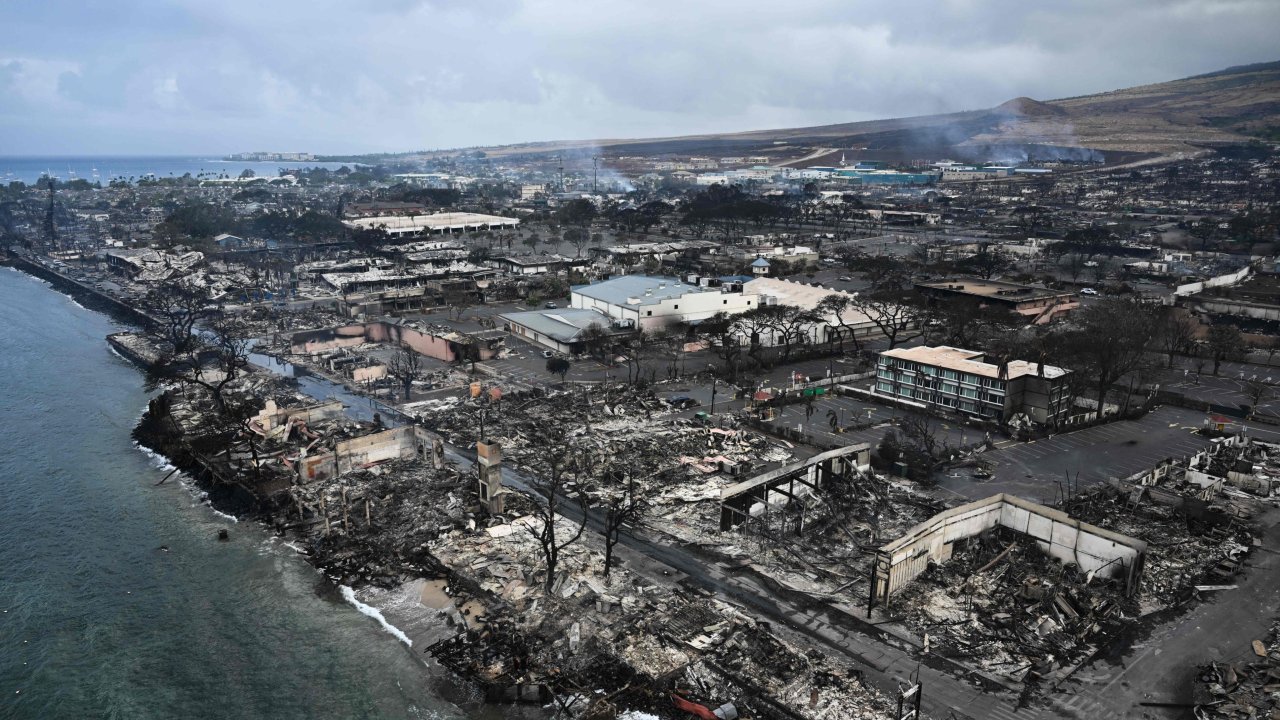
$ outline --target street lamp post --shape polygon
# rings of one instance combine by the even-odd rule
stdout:
[[[710,414],[715,415],[715,406],[717,390],[717,382],[715,366],[709,364],[708,367],[711,373],[712,385],[711,393]]]

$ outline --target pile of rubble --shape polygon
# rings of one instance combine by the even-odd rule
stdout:
[[[1255,545],[1253,529],[1243,507],[1233,504],[1229,513],[1212,503],[1184,497],[1178,505],[1166,503],[1149,488],[1103,486],[1071,498],[1062,509],[1076,519],[1144,541],[1148,546],[1138,598],[1143,615],[1188,601],[1201,588],[1227,583],[1242,568],[1244,559]]]
[[[206,389],[197,387],[173,388],[154,397],[134,433],[134,438],[144,445],[166,456],[178,467],[196,471],[196,479],[210,494],[210,500],[234,512],[256,512],[271,508],[292,484],[296,473],[280,460],[289,452],[285,439],[268,440],[250,431],[246,421],[261,408],[264,399],[284,405],[300,405],[310,399],[298,394],[292,381],[264,372],[247,372],[223,388],[221,403]],[[337,434],[355,435],[362,430],[343,416],[325,430]],[[296,435],[292,442],[301,442]]]
[[[287,352],[289,348],[288,335],[295,332],[333,327],[350,322],[350,318],[333,309],[313,306],[296,309],[268,308],[261,306],[254,306],[236,314],[243,323],[248,333],[254,337],[263,338],[268,350]]]
[[[1137,607],[1115,583],[1082,573],[1073,565],[1065,565],[1045,555],[1032,540],[1011,531],[1001,529],[956,543],[950,562],[930,567],[892,601],[891,608],[932,652],[976,664],[984,670],[1019,680],[1045,677],[1061,668],[1074,666],[1114,638],[1137,613]]]
[[[834,654],[815,649],[804,651],[772,634],[766,627],[746,622],[733,624],[726,639],[713,652],[687,668],[680,684],[688,689],[683,695],[711,699],[710,707],[729,701],[742,718],[812,718],[816,720],[839,720],[883,718],[891,716],[891,701],[874,688],[864,683],[860,670],[837,659]]]
[[[822,512],[812,513],[804,535],[797,537],[776,536],[759,542],[753,547],[754,563],[768,574],[794,587],[829,594],[838,592],[860,598],[867,596],[868,580],[862,569],[866,567],[877,546],[887,539],[894,538],[943,509],[942,503],[918,491],[911,481],[893,480],[873,472],[858,474],[845,483],[834,483],[818,496]],[[804,559],[803,567],[797,564],[796,559]]]
[[[368,585],[391,587],[409,578],[441,575],[441,563],[431,554],[431,545],[442,535],[475,523],[477,511],[474,495],[474,478],[466,477],[453,465],[438,469],[420,458],[388,462],[339,476],[329,481],[299,484],[290,491],[296,517],[304,518],[293,527],[302,530],[313,563],[339,584],[357,587]]]
[[[736,703],[751,717],[869,718],[889,716],[884,698],[861,684],[856,670],[824,658],[822,653],[802,654],[729,607],[684,586],[638,575],[620,560],[606,576],[601,539],[591,532],[560,548],[553,582],[548,583],[547,556],[538,536],[545,516],[523,494],[507,492],[502,512],[491,515],[479,502],[477,477],[421,449],[420,428],[383,428],[346,419],[340,403],[310,403],[273,375],[251,374],[237,381],[232,394],[239,410],[218,423],[218,411],[206,392],[166,393],[162,423],[179,429],[182,442],[191,443],[217,427],[200,459],[256,496],[255,515],[300,538],[310,561],[339,585],[363,592],[395,593],[416,583],[448,597],[446,615],[461,633],[432,645],[429,651],[446,665],[480,682],[491,700],[553,702],[578,718],[612,718],[626,708],[665,718],[685,717],[671,698],[676,689],[724,706]],[[575,452],[653,454],[676,476],[701,483],[707,478],[679,458],[745,457],[760,442],[736,431],[717,432],[670,417],[657,399],[604,393],[592,413],[572,421],[569,432]],[[532,468],[546,452],[538,426],[554,422],[532,403],[516,412],[508,405],[497,428]],[[556,515],[556,535],[563,542],[581,531],[578,522]],[[455,435],[466,438],[465,412],[453,418]],[[658,419],[634,411],[652,402]],[[663,483],[650,478],[655,495]]]
[[[919,491],[913,482],[864,472],[844,483],[834,483],[823,491],[802,498],[807,520],[804,534],[765,532],[758,526],[741,525],[730,533],[716,532],[720,518],[720,489],[737,478],[713,478],[700,494],[682,493],[679,486],[666,489],[658,496],[656,514],[668,521],[662,530],[728,559],[750,565],[752,569],[795,589],[817,594],[865,597],[868,591],[866,567],[877,548],[883,541],[897,536],[944,509],[941,502]]]
[[[955,544],[950,561],[927,569],[891,601],[890,614],[900,615],[905,625],[935,652],[976,664],[985,670],[1022,681],[1068,671],[1123,636],[1123,626],[1151,614],[1184,604],[1231,581],[1255,543],[1249,526],[1232,514],[1203,512],[1192,518],[1185,507],[1152,501],[1151,489],[1102,486],[1072,497],[1061,509],[1075,519],[1146,542],[1142,577],[1136,591],[1127,596],[1122,582],[1104,579],[1044,555],[1032,538],[1001,528]]]
[[[1280,622],[1273,625],[1265,642],[1257,639],[1253,644],[1253,658],[1233,663],[1211,663],[1198,668],[1193,689],[1194,714],[1197,720],[1209,720],[1219,718],[1280,718]]]
[[[546,449],[549,431],[560,430],[581,450],[619,457],[638,457],[650,472],[679,469],[663,478],[668,482],[687,475],[702,478],[721,472],[728,463],[748,464],[788,455],[759,435],[737,430],[706,427],[702,424],[673,416],[675,408],[649,391],[626,385],[603,385],[588,391],[543,392],[536,391],[498,395],[483,394],[461,402],[435,400],[420,412],[424,424],[459,446],[468,447],[481,435],[502,445],[505,456],[518,465],[533,466]]]

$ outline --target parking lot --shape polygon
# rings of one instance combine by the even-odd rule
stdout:
[[[509,353],[507,357],[485,361],[481,365],[502,377],[511,379],[520,384],[535,387],[547,387],[561,383],[560,376],[548,372],[546,368],[547,358],[542,354],[547,348],[529,343],[513,335],[508,335],[506,342]],[[619,371],[625,380],[626,368],[606,368],[594,359],[571,361],[569,370],[564,379],[570,381],[601,381],[608,377],[617,379]]]
[[[1253,409],[1253,413],[1280,417],[1280,368],[1249,364],[1223,362],[1218,376],[1211,375],[1212,364],[1207,362],[1200,373],[1191,359],[1179,358],[1174,368],[1167,370],[1162,378],[1162,388],[1195,401],[1230,407],[1252,406],[1255,389],[1261,390],[1257,407]]]
[[[805,402],[781,407],[773,423],[781,427],[800,428],[820,442],[845,446],[864,442],[876,446],[884,437],[893,421],[909,413],[901,409],[851,398],[828,395],[815,399],[813,416],[806,417],[807,407]],[[985,437],[985,432],[956,423],[934,418],[937,442],[957,446],[979,442]],[[832,426],[833,412],[836,427],[846,427],[871,421],[877,425],[866,429],[835,432]]]
[[[1027,443],[1005,441],[997,444],[997,449],[984,454],[983,458],[991,464],[995,476],[984,480],[974,478],[971,470],[965,469],[950,472],[939,478],[939,486],[946,491],[968,499],[978,499],[1004,491],[1041,502],[1052,502],[1069,477],[1081,487],[1103,482],[1110,477],[1125,477],[1154,466],[1163,459],[1193,454],[1209,443],[1209,439],[1191,432],[1202,425],[1205,415],[1199,412],[1165,405],[1137,421],[1120,421]]]

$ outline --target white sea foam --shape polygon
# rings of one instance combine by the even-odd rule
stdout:
[[[239,520],[234,516],[220,511],[215,508],[210,504],[206,503],[212,513],[218,516],[238,524]]]
[[[352,588],[344,585],[339,585],[341,596],[359,612],[376,620],[384,630],[412,648],[412,640],[398,628],[390,624],[378,609],[363,603],[357,599]]]
[[[139,450],[151,460],[153,465],[162,470],[167,471],[172,471],[175,467],[169,461],[167,457],[143,445],[136,441],[133,441],[133,446]]]

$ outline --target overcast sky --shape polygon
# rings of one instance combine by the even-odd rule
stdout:
[[[643,137],[809,125],[990,107],[1018,95],[1051,99],[1182,77],[1246,63],[1279,60],[1280,0],[889,0],[627,0],[252,0],[40,0],[0,2],[0,154],[170,154],[273,150],[328,152],[398,151],[556,139]]]

